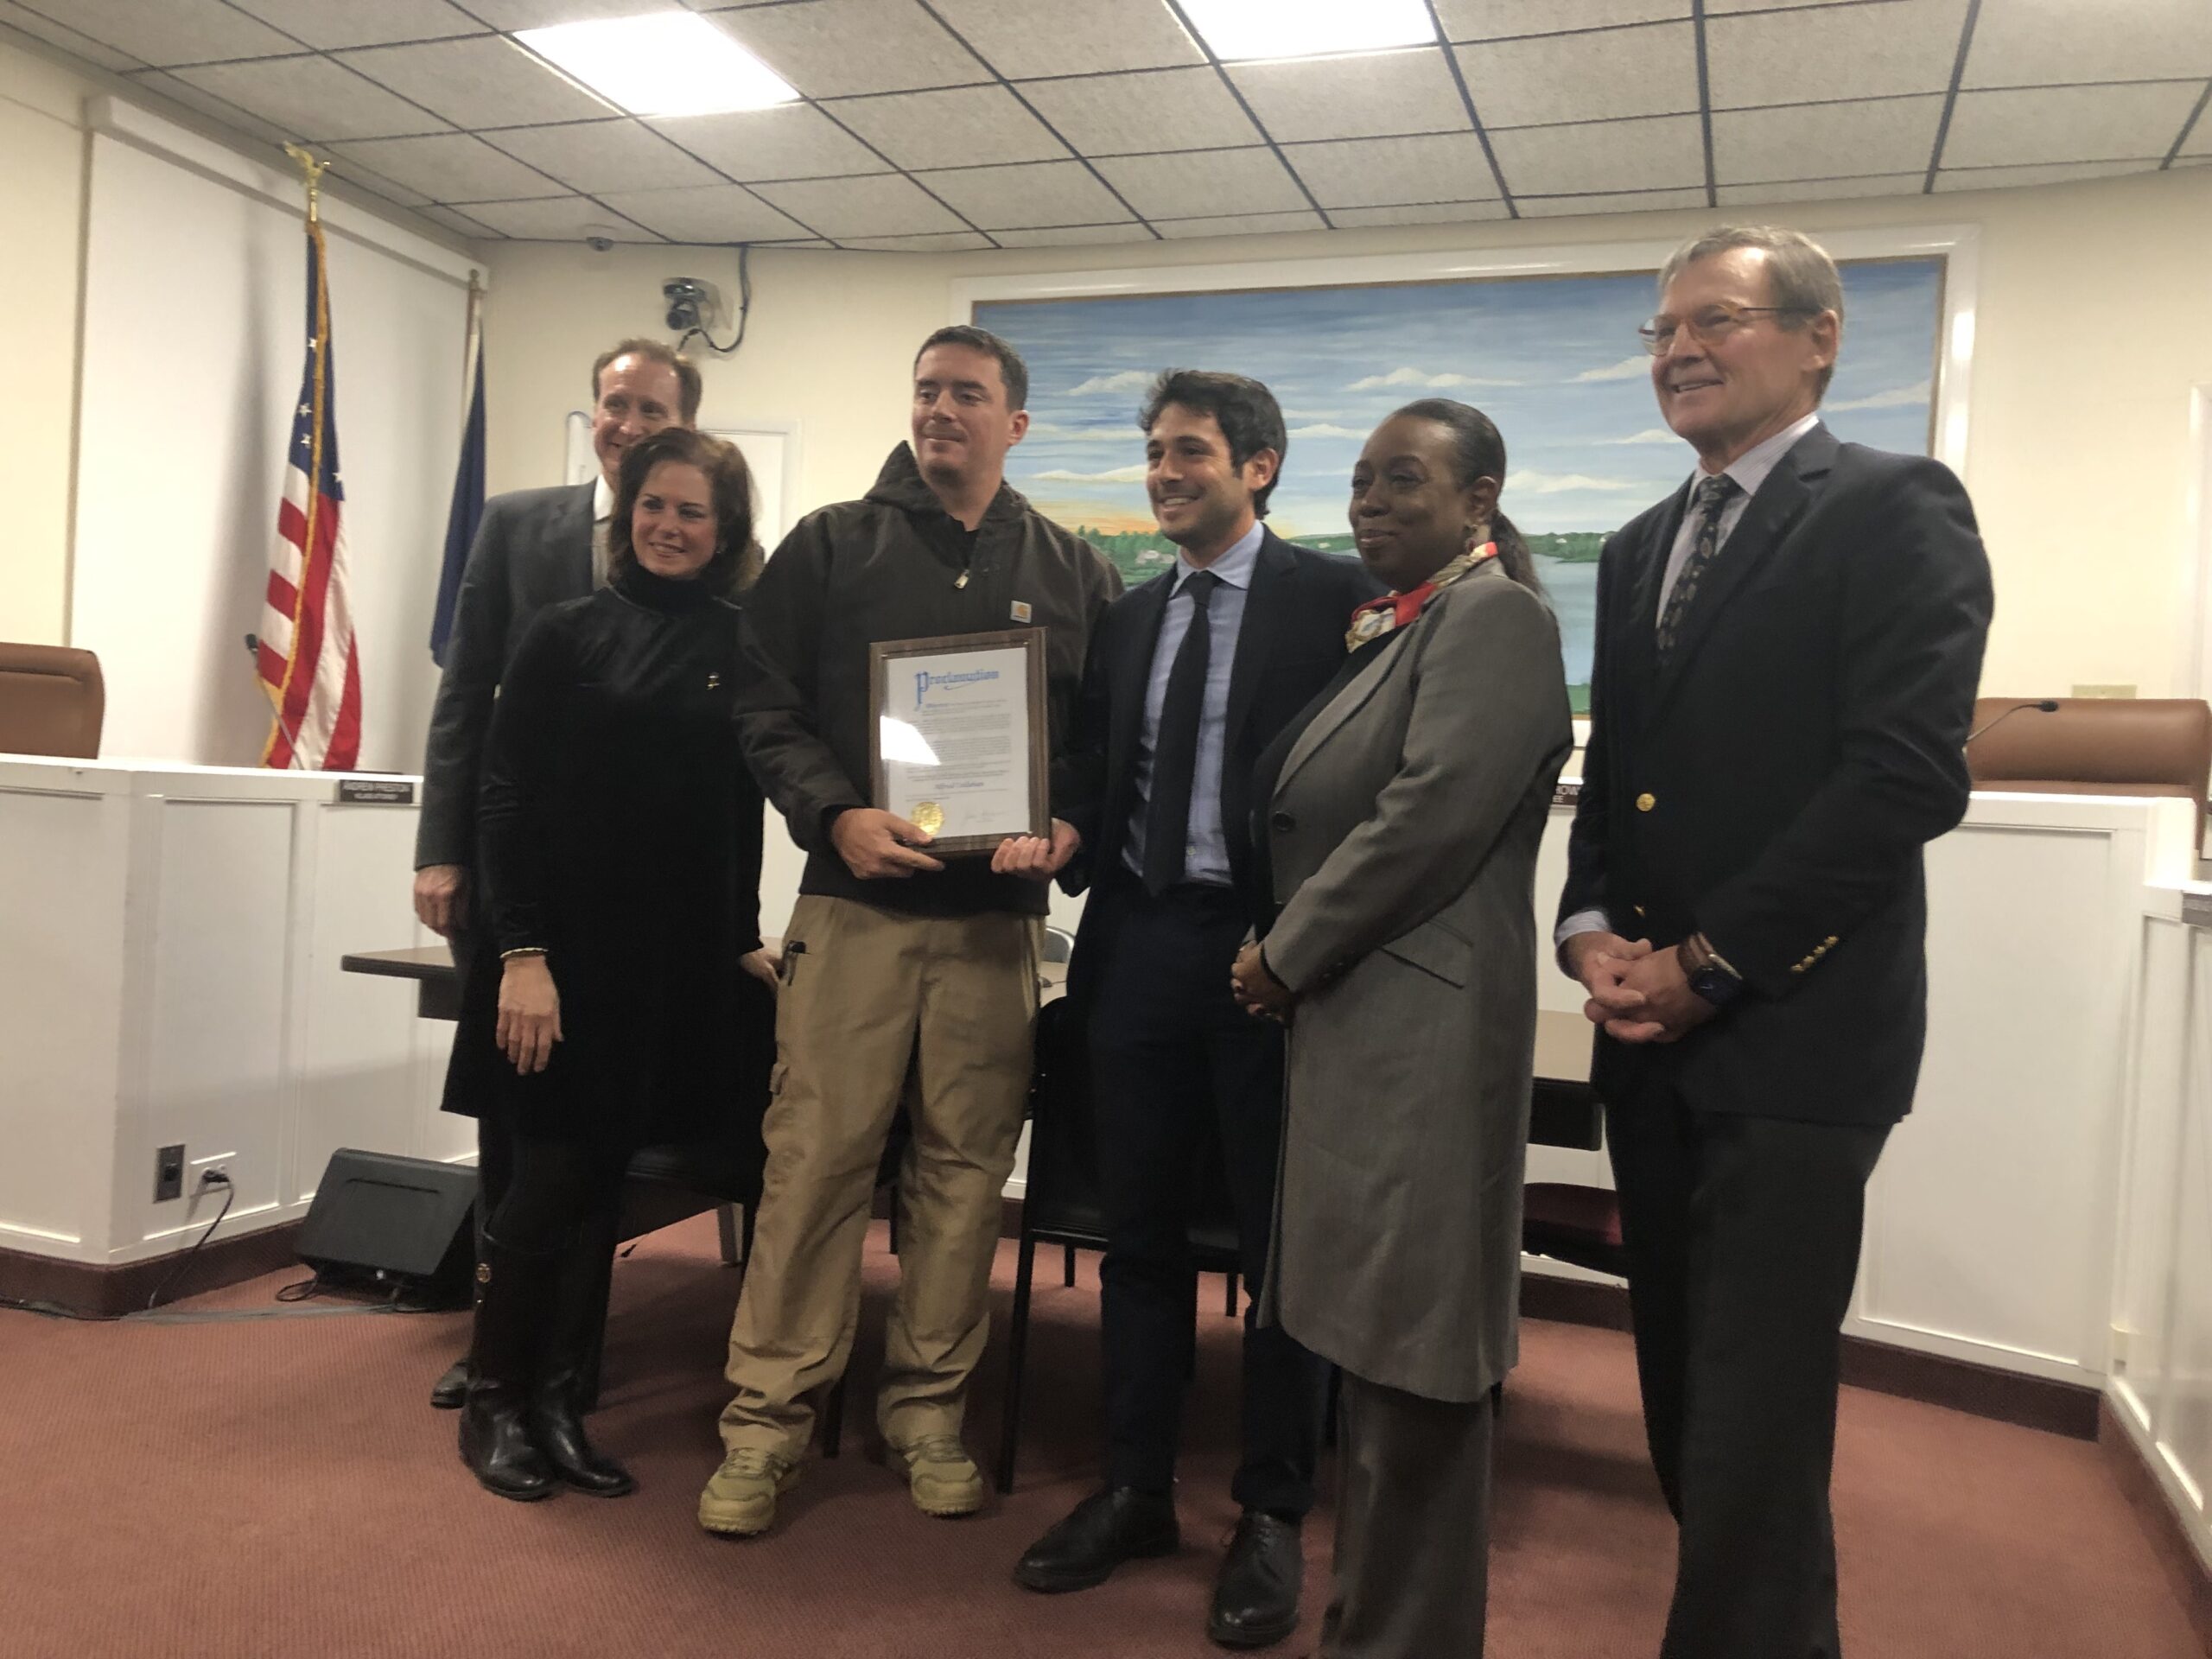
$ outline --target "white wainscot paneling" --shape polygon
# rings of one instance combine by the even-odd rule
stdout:
[[[2192,942],[2190,1060],[2175,1173],[2171,1296],[2167,1314],[2166,1359],[2154,1430],[2159,1450],[2194,1508],[2194,1534],[2199,1548],[2212,1555],[2212,1535],[2205,1526],[2205,1493],[2212,1485],[2212,937],[2198,929]]]
[[[211,1218],[221,1194],[200,1198],[196,1176],[219,1160],[233,1186],[232,1218],[278,1205],[286,1108],[285,1065],[290,903],[283,874],[292,868],[293,810],[282,800],[179,800],[150,795],[133,802],[140,831],[136,858],[152,857],[155,928],[134,939],[130,951],[131,1001],[147,1010],[141,1044],[127,1044],[117,1169],[117,1213],[128,1236],[160,1239]],[[186,1196],[157,1205],[152,1201],[153,1148],[174,1142],[186,1145]]]
[[[2102,1375],[2109,1313],[2112,1197],[2126,1050],[2124,1019],[2144,843],[2139,827],[2053,811],[2044,824],[2012,821],[1982,811],[1929,849],[1930,1034],[1913,1113],[1894,1133],[1869,1191],[1866,1241],[1853,1333],[2054,1375]]]

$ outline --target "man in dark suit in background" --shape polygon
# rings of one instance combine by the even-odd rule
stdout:
[[[1087,666],[1077,753],[1079,850],[1065,883],[1090,891],[1070,971],[1087,1024],[1108,1243],[1102,1270],[1107,1448],[1104,1485],[1029,1549],[1014,1576],[1034,1591],[1070,1591],[1100,1583],[1123,1560],[1177,1548],[1173,1474],[1183,1386],[1193,1338],[1189,1221],[1210,1139],[1221,1147],[1248,1287],[1256,1298],[1264,1268],[1281,1125],[1283,1030],[1245,1016],[1230,998],[1230,967],[1262,906],[1249,843],[1251,768],[1263,748],[1342,664],[1351,612],[1377,590],[1359,564],[1282,542],[1261,523],[1287,444],[1281,413],[1266,386],[1236,375],[1175,370],[1155,382],[1140,420],[1147,434],[1147,489],[1161,533],[1182,550],[1173,568],[1120,599],[1103,616]],[[1255,1328],[1249,1309],[1243,1347],[1243,1459],[1232,1491],[1244,1511],[1215,1588],[1208,1634],[1227,1646],[1259,1647],[1289,1635],[1298,1618],[1300,1520],[1310,1507],[1325,1369],[1277,1327]]]
[[[1562,966],[1584,984],[1627,1249],[1636,1344],[1650,1452],[1679,1529],[1678,1570],[1662,1659],[1834,1659],[1840,1651],[1829,1487],[1840,1343],[1859,1256],[1864,1188],[1890,1130],[1910,1108],[1925,1028],[1923,844],[1958,823],[1970,792],[1963,751],[1993,602],[1988,568],[1965,490],[1942,464],[1838,442],[1815,413],[1837,358],[1844,300],[1834,262],[1794,231],[1716,230],[1679,250],[1661,273],[1659,311],[1643,329],[1662,415],[1699,456],[1690,481],[1610,538],[1600,563],[1591,728],[1557,935]]]
[[[632,442],[666,426],[693,424],[703,385],[698,368],[661,341],[633,337],[600,355],[593,368],[592,442],[601,472],[589,483],[512,492],[487,501],[464,569],[428,736],[416,854],[414,907],[422,924],[447,938],[462,970],[470,940],[468,873],[474,863],[478,772],[495,695],[512,656],[540,609],[588,594],[607,581],[607,529],[621,456]],[[479,1120],[480,1216],[496,1203],[508,1166],[505,1133]],[[433,1405],[457,1409],[466,1392],[467,1363],[457,1360],[433,1387]]]

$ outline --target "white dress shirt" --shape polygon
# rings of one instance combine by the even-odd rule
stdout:
[[[602,472],[595,480],[593,500],[592,575],[594,590],[608,586],[611,575],[610,532],[614,504],[613,493]]]
[[[1820,423],[1816,410],[1752,447],[1721,471],[1737,485],[1740,493],[1731,497],[1721,510],[1716,548],[1725,546],[1757,492],[1787,453]],[[1665,613],[1668,598],[1696,544],[1700,517],[1692,505],[1685,512],[1663,570],[1657,604],[1651,620],[1654,629]],[[1617,931],[1604,908],[1593,906],[1563,919],[1554,931],[1555,950],[1575,934],[1595,931]],[[1691,491],[1713,474],[1700,465],[1690,480]]]
[[[1251,529],[1205,569],[1221,582],[1208,606],[1208,658],[1192,787],[1185,861],[1185,881],[1227,887],[1231,879],[1221,800],[1229,686],[1244,608],[1265,527],[1256,521]],[[1195,567],[1179,551],[1174,579],[1152,658],[1141,741],[1135,763],[1137,803],[1132,816],[1124,861],[1131,871],[1141,875],[1152,766],[1173,664],[1197,606],[1185,590]]]

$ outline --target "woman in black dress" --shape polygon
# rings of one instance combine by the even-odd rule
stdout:
[[[467,982],[448,1090],[499,1090],[514,1137],[512,1184],[485,1224],[469,1386],[458,1432],[461,1456],[486,1488],[510,1499],[537,1499],[566,1485],[616,1497],[635,1489],[628,1472],[593,1449],[582,1426],[623,1176],[632,1153],[646,1143],[725,1139],[731,1123],[759,1122],[772,1056],[774,971],[758,936],[763,800],[740,754],[734,716],[746,696],[774,696],[746,664],[736,596],[757,571],[748,471],[734,446],[674,428],[640,440],[624,455],[610,527],[611,586],[543,613],[520,644],[495,708],[480,779],[480,868],[492,948],[478,953]]]

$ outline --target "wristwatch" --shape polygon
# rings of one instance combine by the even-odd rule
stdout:
[[[1677,957],[1684,971],[1689,989],[1718,1009],[1726,1009],[1742,994],[1745,983],[1740,974],[1713,949],[1701,934],[1694,934],[1677,944]]]

